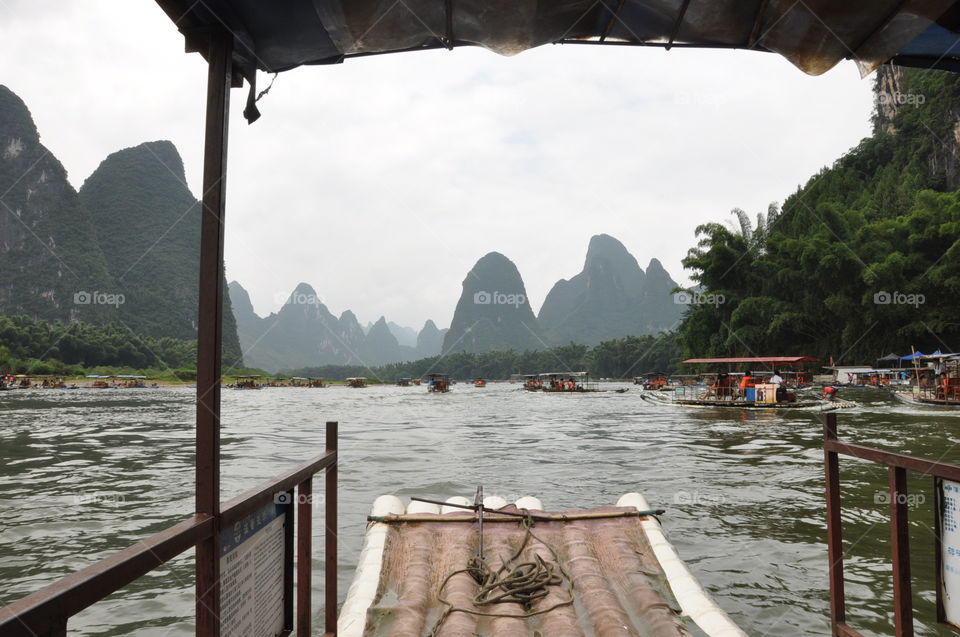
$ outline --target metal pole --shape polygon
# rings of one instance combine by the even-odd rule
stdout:
[[[838,628],[845,623],[845,606],[841,506],[840,491],[839,458],[837,453],[825,450],[824,457],[826,488],[827,538],[828,546],[829,580],[832,634],[837,634]],[[836,413],[827,413],[822,416],[825,441],[837,441]]]
[[[208,44],[208,77],[201,223],[197,350],[196,471],[196,509],[198,513],[219,516],[220,481],[220,396],[224,234],[225,186],[229,106],[229,92],[231,88],[233,36],[225,29],[217,27],[210,30]],[[196,562],[196,634],[201,637],[220,637],[219,552],[219,523],[217,519],[212,537],[197,545]]]
[[[337,531],[337,462],[325,470],[325,556],[325,634],[330,635],[336,635],[337,629],[338,580]],[[326,422],[326,452],[338,452],[338,422]]]

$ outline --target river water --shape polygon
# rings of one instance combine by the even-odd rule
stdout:
[[[817,413],[747,413],[654,406],[641,401],[638,391],[579,395],[531,394],[504,382],[480,389],[458,384],[450,394],[430,395],[421,387],[223,390],[223,490],[225,499],[324,451],[324,421],[340,421],[340,600],[349,585],[362,542],[366,515],[374,498],[384,493],[439,498],[472,494],[480,483],[488,495],[540,497],[547,509],[610,505],[628,491],[642,491],[654,506],[668,510],[661,520],[680,554],[721,606],[751,635],[823,635],[829,633],[821,429]],[[187,517],[193,507],[193,389],[15,391],[0,393],[0,606]],[[849,459],[842,461],[849,622],[869,635],[892,634],[885,468]],[[192,551],[73,618],[70,634],[176,636],[193,634]],[[957,463],[960,413],[900,405],[881,390],[848,390],[843,397],[861,402],[861,408],[839,412],[841,436],[849,440]],[[934,624],[932,490],[929,479],[911,479],[911,543],[918,635],[954,634]],[[315,526],[315,626],[322,627],[322,516]]]

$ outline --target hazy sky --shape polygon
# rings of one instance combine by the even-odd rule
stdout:
[[[310,283],[335,315],[351,308],[363,323],[380,317],[419,328],[427,317],[448,326],[467,270],[486,252],[499,251],[517,263],[536,311],[554,282],[580,272],[590,235],[606,232],[622,241],[644,267],[655,256],[679,282],[688,281],[679,262],[695,241],[693,228],[704,222],[731,219],[730,208],[741,207],[753,215],[785,197],[869,133],[872,77],[861,80],[853,62],[845,62],[821,77],[809,77],[778,56],[764,53],[573,46],[545,46],[508,59],[478,48],[355,59],[338,66],[300,68],[280,75],[259,105],[264,117],[249,127],[240,116],[247,89],[233,91],[227,206],[227,276],[244,284],[261,316],[277,309],[299,281]],[[199,54],[185,54],[182,36],[152,0],[0,0],[0,81],[24,99],[36,120],[44,144],[63,162],[77,188],[108,153],[149,140],[172,139],[183,156],[190,190],[200,194],[205,65]]]

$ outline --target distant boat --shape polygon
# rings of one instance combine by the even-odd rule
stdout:
[[[140,375],[120,375],[114,378],[119,379],[118,388],[125,389],[142,389],[147,387],[145,381],[147,377]]]
[[[666,373],[662,372],[649,372],[643,376],[634,378],[634,385],[642,385],[645,390],[655,390],[660,391],[673,390],[673,387],[668,387],[668,377]]]
[[[351,377],[346,379],[347,386],[354,388],[363,388],[367,387],[367,377]]]
[[[235,383],[233,386],[234,389],[252,389],[257,390],[262,389],[263,386],[260,375],[244,375],[235,377]]]
[[[932,362],[933,367],[915,365],[911,372],[917,384],[908,391],[896,391],[892,392],[897,399],[906,404],[955,408],[960,407],[960,354],[956,353],[944,354],[936,351],[935,354],[914,356],[915,360],[926,360]]]
[[[117,386],[112,377],[108,375],[88,375],[85,377],[94,381],[87,387],[97,389],[115,389]],[[111,382],[107,382],[109,378]]]
[[[486,387],[486,381],[482,378],[477,378],[474,382],[474,387],[475,387],[479,388]]]
[[[450,381],[447,374],[431,373],[426,376],[429,393],[446,393],[450,391]]]
[[[704,392],[694,394],[688,386],[679,387],[669,395],[657,390],[643,391],[642,398],[651,404],[699,408],[720,408],[746,410],[764,409],[809,410],[830,410],[858,406],[852,402],[835,400],[836,393],[825,390],[820,400],[798,400],[796,394],[780,384],[762,382],[764,375],[747,373],[718,373],[715,380]],[[773,357],[744,357],[689,359],[682,362],[686,364],[711,365],[754,365],[775,368],[788,365],[798,366],[806,362],[817,362],[813,358],[801,356],[788,357],[777,356]]]
[[[585,371],[575,372],[545,373],[539,374],[537,382],[540,390],[549,393],[569,393],[592,392],[602,392],[595,382],[591,381],[589,373]]]
[[[321,378],[309,377],[291,377],[288,387],[311,388],[324,388],[328,386]]]
[[[396,385],[402,387],[406,387],[411,386],[412,382],[412,378],[401,378],[397,381]]]

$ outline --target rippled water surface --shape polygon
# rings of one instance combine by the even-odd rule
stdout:
[[[828,614],[821,430],[816,413],[748,413],[653,406],[641,400],[638,392],[573,395],[531,394],[500,382],[481,389],[458,384],[449,395],[428,395],[422,386],[312,389],[278,388],[223,392],[223,487],[225,499],[323,451],[324,421],[340,421],[340,601],[352,577],[371,501],[383,493],[441,498],[472,494],[480,483],[488,495],[538,495],[549,510],[612,504],[625,492],[642,491],[654,506],[665,508],[664,525],[683,558],[728,613],[751,635],[828,635]],[[133,390],[14,391],[0,393],[0,601],[3,605],[184,518],[193,510],[193,391],[187,389]],[[885,469],[848,459],[842,462],[849,619],[867,634],[890,634],[891,600]],[[71,635],[192,635],[192,554],[186,554],[74,618]],[[910,408],[873,389],[844,395],[862,403],[862,408],[839,413],[841,435],[850,440],[959,463],[960,412]],[[909,483],[917,501],[911,511],[915,602],[920,635],[954,634],[933,625],[932,496],[929,478]],[[315,609],[322,609],[322,523],[315,524]]]

